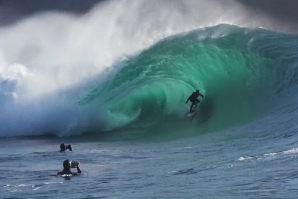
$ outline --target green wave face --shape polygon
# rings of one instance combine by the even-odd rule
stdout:
[[[109,129],[123,128],[154,129],[160,131],[173,131],[180,132],[186,129],[192,133],[214,131],[248,122],[266,114],[272,107],[278,88],[282,87],[286,78],[280,75],[285,69],[282,65],[293,63],[293,59],[285,59],[286,53],[285,49],[289,47],[281,37],[288,37],[285,39],[298,40],[292,36],[285,36],[279,33],[275,33],[260,29],[252,30],[226,25],[213,27],[197,30],[164,39],[138,55],[126,61],[113,77],[104,85],[92,90],[82,103],[86,105],[99,98],[103,101],[102,105],[108,118]],[[189,106],[185,105],[186,98],[196,89],[200,90],[205,96],[198,112],[192,120],[186,117]],[[277,37],[281,40],[277,43]]]

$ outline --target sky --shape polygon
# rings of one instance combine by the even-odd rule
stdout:
[[[91,9],[96,5],[101,2],[108,1],[112,0],[0,0],[0,25],[8,25],[16,22],[20,19],[42,12],[57,11],[64,12],[68,12],[79,15],[87,13]],[[279,23],[284,23],[284,26],[288,26],[290,30],[291,28],[295,34],[298,30],[298,23],[296,23],[298,16],[298,0],[232,0],[243,5],[248,9],[253,10],[256,12],[260,12],[275,20]],[[225,0],[218,0],[219,3],[221,3]],[[161,4],[164,0],[160,0]]]
[[[239,2],[251,8],[254,8],[270,16],[279,20],[284,20],[284,21],[296,23],[297,22],[298,12],[297,13],[298,7],[298,1],[296,0],[236,0]]]
[[[13,23],[22,18],[42,12],[54,11],[69,12],[76,14],[83,14],[89,11],[92,7],[105,0],[0,0],[0,25],[5,25]]]

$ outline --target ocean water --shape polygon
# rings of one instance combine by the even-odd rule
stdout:
[[[176,2],[166,1],[158,5],[143,1],[133,2],[130,14],[126,15],[129,1],[112,1],[102,3],[84,16],[79,16],[63,13],[44,13],[26,18],[15,24],[0,28],[0,198],[205,198],[297,198],[298,186],[296,163],[298,159],[298,111],[297,91],[298,73],[298,36],[271,26],[265,27],[258,24],[269,20],[264,18],[252,24],[233,20],[231,16],[223,15],[226,5],[200,1],[196,3],[189,1]],[[67,159],[81,162],[82,175],[69,178],[58,177],[56,173],[62,170],[62,162]],[[192,118],[186,117],[190,104],[185,104],[186,99],[197,88],[205,95],[197,112]],[[208,12],[216,10],[212,18],[200,18],[193,12],[196,7]],[[74,151],[58,152],[60,143],[72,144]],[[236,19],[248,17],[236,3],[227,5],[242,14]],[[170,5],[177,11],[176,15],[163,9]],[[113,17],[106,17],[113,11]],[[154,16],[149,10],[154,10]]]

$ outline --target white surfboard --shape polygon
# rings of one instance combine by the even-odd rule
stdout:
[[[194,115],[198,109],[200,103],[199,103],[195,105],[194,105],[191,110],[187,115],[187,117],[190,117]]]

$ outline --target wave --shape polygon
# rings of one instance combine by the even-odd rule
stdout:
[[[113,69],[106,72],[108,76],[104,80],[102,75],[90,77],[87,83],[82,83],[52,95],[44,95],[32,104],[36,103],[36,107],[27,108],[26,103],[21,107],[22,113],[15,117],[13,112],[21,112],[2,102],[2,111],[8,112],[8,118],[2,118],[1,136],[53,134],[62,136],[88,133],[99,134],[109,131],[124,131],[143,133],[147,135],[155,134],[173,136],[173,134],[181,135],[181,131],[185,135],[201,134],[241,125],[265,116],[279,110],[286,103],[293,99],[293,89],[297,89],[297,36],[260,29],[251,29],[224,24],[191,31],[168,37],[135,55],[115,65]],[[185,104],[185,100],[196,89],[200,90],[205,96],[198,112],[192,120],[186,117],[189,106]],[[2,91],[12,86],[1,84]],[[46,108],[42,108],[42,104],[47,104]],[[1,98],[7,100],[7,96]]]
[[[262,29],[250,29],[227,25],[204,28],[169,37],[148,48],[136,56],[128,59],[120,70],[104,85],[93,90],[80,101],[81,106],[87,106],[95,100],[101,99],[106,110],[105,114],[109,122],[109,128],[114,129],[119,127],[156,130],[161,131],[184,131],[185,128],[193,132],[208,132],[246,123],[278,109],[277,101],[297,82],[297,66],[296,47],[297,37],[269,31]],[[189,107],[183,104],[190,94],[198,88],[206,96],[195,119],[190,121],[185,116]]]

